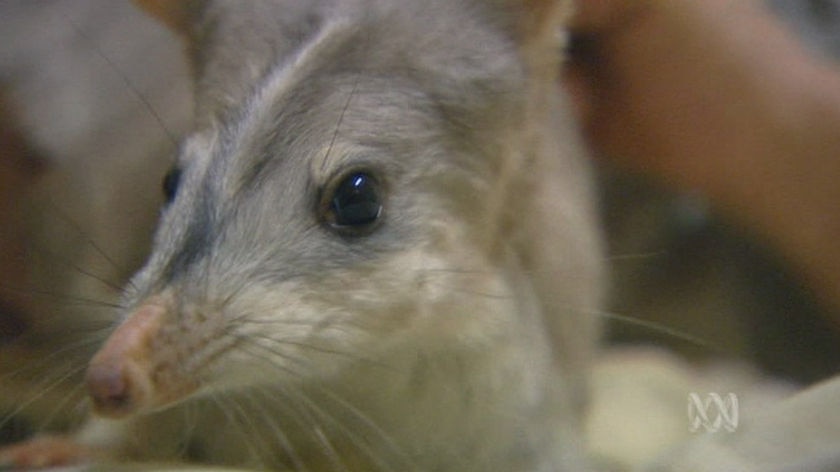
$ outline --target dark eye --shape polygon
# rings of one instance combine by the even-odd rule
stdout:
[[[329,223],[336,227],[345,228],[355,228],[359,229],[370,226],[378,220],[382,211],[381,192],[380,185],[371,175],[361,172],[355,172],[342,179],[334,189],[329,201],[329,205],[327,219]]]
[[[181,178],[182,170],[178,167],[173,167],[168,171],[163,180],[162,185],[163,192],[167,203],[171,203],[174,199],[177,193],[177,192]]]

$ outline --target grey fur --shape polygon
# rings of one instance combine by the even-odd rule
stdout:
[[[195,128],[184,138],[177,165],[184,170],[176,197],[163,211],[148,262],[127,287],[120,324],[91,365],[115,363],[139,393],[131,398],[130,418],[91,421],[78,440],[99,447],[109,446],[117,459],[178,459],[277,470],[553,471],[582,469],[578,424],[582,413],[586,368],[596,345],[602,262],[586,163],[575,125],[554,81],[558,56],[554,26],[567,2],[516,2],[512,0],[367,0],[325,1],[282,0],[190,2],[188,35],[196,87]],[[347,234],[330,226],[324,217],[326,197],[342,177],[352,170],[367,170],[382,186],[384,208],[379,222],[363,234]],[[133,339],[141,339],[143,355],[125,354]],[[160,326],[137,321],[150,314],[161,318]]]

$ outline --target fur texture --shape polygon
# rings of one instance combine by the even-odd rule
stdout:
[[[554,32],[568,5],[553,2],[473,1],[362,1],[320,2],[289,0],[238,2],[219,0],[186,4],[170,24],[186,25],[196,78],[196,129],[185,138],[178,162],[180,186],[162,216],[151,257],[126,290],[124,320],[90,364],[88,382],[99,412],[121,420],[108,423],[105,436],[126,456],[169,459],[185,450],[188,458],[214,463],[305,470],[577,470],[583,466],[576,432],[583,405],[584,373],[595,346],[602,260],[583,154],[567,108],[555,85],[559,54]],[[341,180],[353,172],[365,172],[378,182],[383,209],[377,223],[359,235],[328,225],[324,204]],[[103,436],[101,419],[82,439],[95,445]],[[223,427],[225,418],[244,427]],[[115,427],[125,439],[115,442]]]

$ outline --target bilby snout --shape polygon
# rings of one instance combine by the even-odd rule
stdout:
[[[114,418],[124,417],[158,407],[177,399],[170,393],[176,390],[183,392],[190,389],[173,389],[171,385],[161,385],[161,365],[172,365],[157,359],[156,346],[170,310],[162,299],[154,298],[145,302],[132,312],[120,326],[113,332],[104,345],[90,361],[86,375],[87,388],[96,413],[103,416]]]

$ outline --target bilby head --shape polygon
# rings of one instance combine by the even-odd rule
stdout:
[[[573,411],[578,404],[582,376],[598,330],[593,315],[600,293],[600,256],[586,169],[573,123],[554,81],[560,52],[554,30],[568,10],[565,2],[496,0],[226,2],[146,3],[189,37],[196,77],[196,130],[185,138],[178,160],[165,182],[167,197],[150,260],[127,288],[125,317],[88,367],[88,384],[97,412],[114,418],[151,412],[196,397],[274,388],[286,399],[330,391],[323,409],[346,421],[350,404],[415,457],[435,449],[435,442],[457,451],[455,436],[476,429],[501,442],[521,434],[520,424],[541,424],[510,448],[529,449],[528,440],[548,442],[546,410]],[[511,424],[513,432],[498,432],[500,424]]]

